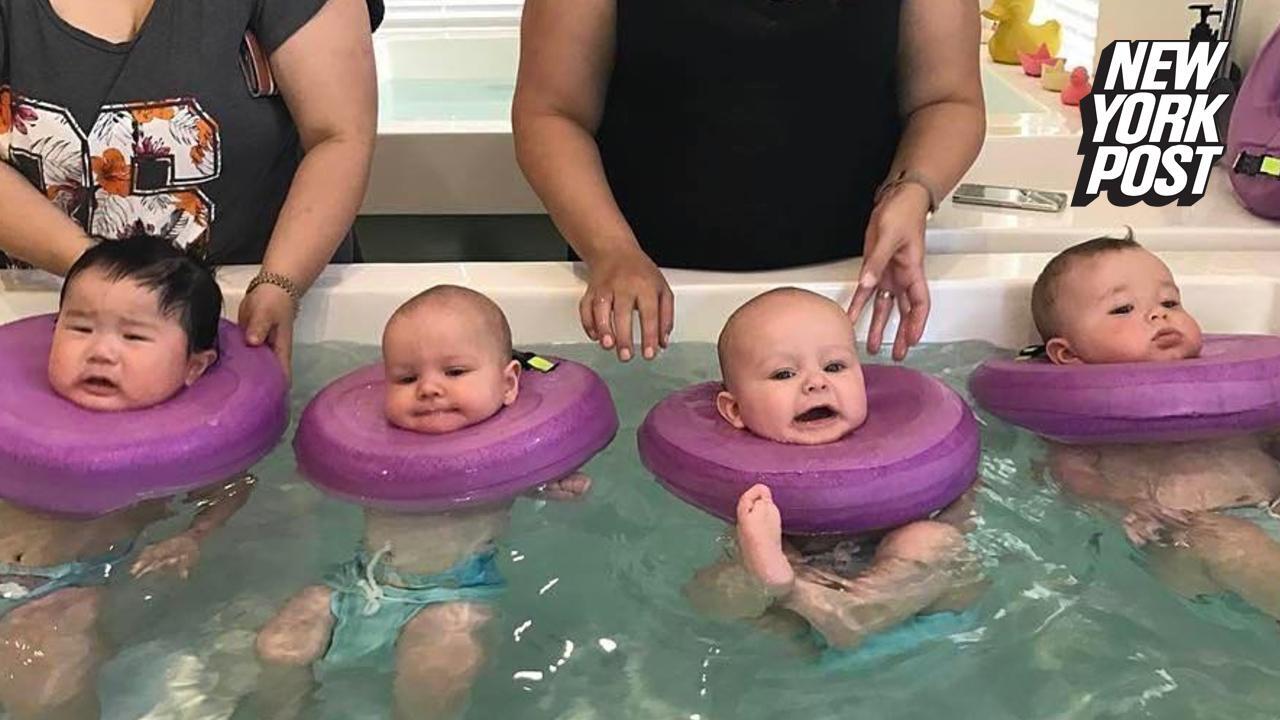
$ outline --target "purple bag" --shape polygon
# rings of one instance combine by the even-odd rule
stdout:
[[[1277,29],[1261,50],[1245,77],[1232,111],[1227,136],[1226,159],[1231,165],[1229,175],[1234,191],[1244,207],[1258,216],[1280,220],[1280,29]]]

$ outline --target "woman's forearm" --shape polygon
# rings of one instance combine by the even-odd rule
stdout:
[[[518,105],[514,115],[517,158],[526,177],[546,208],[560,232],[579,255],[590,265],[598,258],[622,249],[639,249],[635,237],[616,202],[609,187],[595,139],[586,129],[569,117],[548,112],[522,111]]]
[[[986,129],[985,109],[982,105],[958,100],[946,100],[925,105],[916,109],[909,115],[888,178],[895,178],[905,171],[917,173],[930,182],[935,202],[940,202],[955,186],[972,165],[982,146]]]
[[[0,250],[9,256],[62,276],[91,243],[90,239],[77,223],[58,208],[36,189],[15,169],[0,161]]]
[[[274,229],[263,260],[263,270],[284,274],[295,282],[304,293],[324,269],[351,228],[361,203],[368,178],[372,149],[372,138],[361,138],[354,134],[349,137],[335,137],[318,142],[303,156]]]

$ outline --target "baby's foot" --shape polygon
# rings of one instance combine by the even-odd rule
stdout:
[[[551,500],[566,501],[579,499],[586,495],[591,486],[592,482],[588,476],[578,471],[566,477],[549,483],[542,487],[540,494],[543,498]]]
[[[784,552],[781,539],[781,520],[779,510],[773,502],[769,488],[762,484],[757,484],[744,493],[739,500],[737,508],[737,524],[738,542],[745,568],[776,597],[784,596],[790,591],[794,582],[794,571]]]

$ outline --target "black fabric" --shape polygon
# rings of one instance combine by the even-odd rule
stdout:
[[[899,0],[617,0],[616,56],[597,140],[610,185],[641,246],[660,266],[732,270],[787,267],[859,255],[876,187],[885,179],[901,133],[897,83]]]
[[[135,40],[117,45],[86,33],[59,18],[48,0],[0,0],[0,49],[10,60],[0,83],[0,98],[8,97],[12,128],[0,127],[0,159],[12,165],[92,235],[110,239],[129,235],[137,228],[168,237],[180,245],[201,245],[215,264],[260,262],[302,155],[297,129],[281,97],[253,97],[238,59],[246,31],[255,34],[270,53],[321,10],[326,0],[156,0]],[[351,258],[350,236],[338,256]]]

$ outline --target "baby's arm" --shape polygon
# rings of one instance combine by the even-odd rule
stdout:
[[[583,498],[590,490],[592,482],[588,476],[580,472],[576,472],[568,476],[545,484],[528,493],[529,498],[558,501],[571,501]]]
[[[246,503],[256,479],[247,474],[239,478],[211,488],[195,491],[188,496],[188,501],[196,502],[200,508],[186,531],[166,540],[150,545],[141,552],[131,569],[131,575],[138,577],[160,570],[171,569],[186,580],[199,557],[200,545],[211,533],[220,528]]]
[[[1164,507],[1143,493],[1141,488],[1114,478],[1108,478],[1099,469],[1099,451],[1090,448],[1049,443],[1049,466],[1055,480],[1066,490],[1084,501],[1099,504],[1104,511],[1122,510],[1124,514],[1121,520],[1130,541],[1137,545],[1166,540],[1170,532],[1182,529],[1189,519],[1189,513]]]

